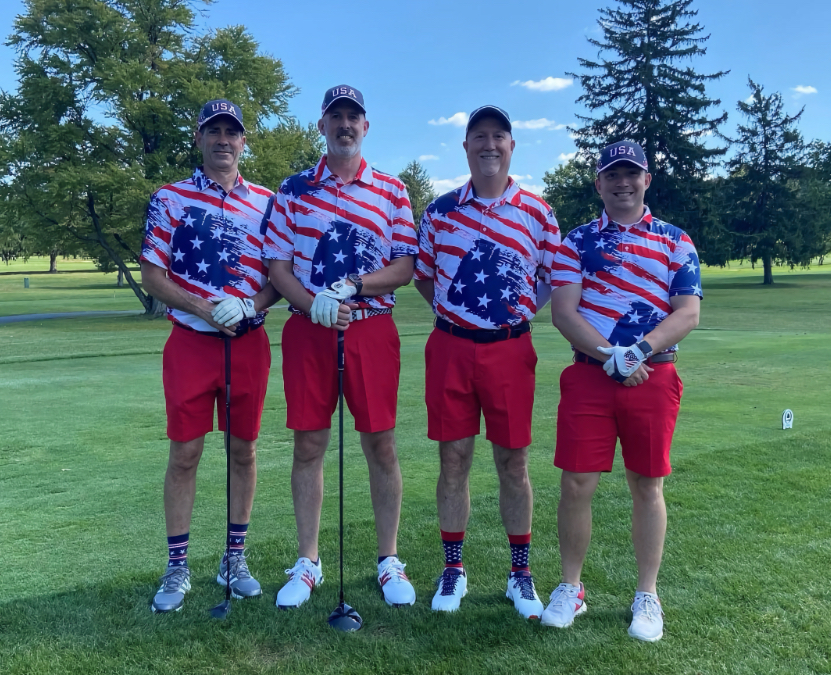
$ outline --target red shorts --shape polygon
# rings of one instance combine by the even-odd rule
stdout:
[[[225,431],[225,397],[224,340],[184,329],[175,325],[163,351],[163,379],[168,423],[167,435],[173,441],[186,442],[200,437],[213,430],[214,407],[217,411],[219,430]],[[248,441],[257,440],[271,363],[270,345],[264,328],[260,328],[231,340],[231,432],[233,436]]]
[[[576,363],[562,371],[560,382],[561,397],[558,409],[554,466],[572,472],[607,472],[612,470],[617,437],[620,438],[625,468],[646,477],[662,477],[672,473],[669,458],[672,438],[680,406],[683,386],[672,363],[653,364],[653,370],[645,384],[628,388],[610,378],[600,365]]]
[[[488,440],[505,448],[518,449],[530,445],[537,357],[529,332],[513,339],[487,344],[481,344],[435,329],[429,337],[425,350],[426,370],[426,402],[428,414],[428,438],[445,443],[480,434],[480,415],[484,413]]]
[[[392,314],[367,318],[352,322],[345,332],[344,396],[350,411],[355,419],[355,429],[360,432],[377,432],[395,428],[400,365],[400,341]],[[287,409],[287,428],[300,431],[310,431],[330,428],[332,416],[337,407],[338,397],[337,331],[314,323],[307,317],[293,314],[285,324],[282,335],[283,376]]]

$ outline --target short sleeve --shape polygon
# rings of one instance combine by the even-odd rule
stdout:
[[[289,178],[282,185],[274,197],[273,206],[267,223],[263,247],[263,259],[293,260],[295,249],[296,224],[292,207],[293,203]]]
[[[170,269],[171,244],[174,228],[173,220],[170,214],[167,200],[162,195],[161,190],[153,194],[147,207],[145,233],[140,260],[145,261],[162,268]]]
[[[553,288],[574,284],[582,283],[581,245],[583,233],[583,227],[571,231],[558,248],[553,258],[551,277],[551,284]]]
[[[701,275],[699,259],[694,244],[687,234],[683,234],[677,243],[671,255],[669,273],[669,296],[692,295],[703,297],[701,282]]]
[[[435,230],[428,208],[424,211],[418,233],[418,248],[416,261],[413,279],[421,281],[432,280],[435,276],[435,256],[434,252]]]
[[[409,199],[406,189],[403,185],[396,201],[393,217],[391,260],[406,256],[415,256],[419,253],[414,222]]]

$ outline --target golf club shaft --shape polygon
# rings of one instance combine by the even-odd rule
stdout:
[[[226,560],[226,601],[230,600],[231,595],[230,580],[230,518],[231,482],[230,459],[231,433],[231,416],[230,412],[231,400],[231,337],[224,337],[225,365],[225,384],[226,390],[225,423],[226,479],[226,550],[225,554]]]
[[[340,533],[340,587],[339,596],[341,606],[344,602],[343,581],[343,562],[344,540],[343,534],[344,526],[344,520],[343,516],[344,510],[343,502],[344,486],[343,480],[344,468],[344,432],[343,409],[344,399],[343,388],[344,364],[345,366],[344,332],[340,331],[337,338],[338,354],[339,425],[339,501],[340,523],[339,531]]]

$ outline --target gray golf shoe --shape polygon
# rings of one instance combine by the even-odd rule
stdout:
[[[230,583],[232,598],[239,599],[261,596],[262,592],[262,588],[258,581],[251,575],[243,552],[237,553],[235,552],[230,555],[230,564],[231,576]],[[222,586],[226,585],[227,564],[225,560],[220,561],[219,572],[216,578],[217,582]]]
[[[161,586],[152,600],[151,609],[154,613],[163,613],[182,610],[185,595],[190,589],[190,569],[186,566],[169,568],[161,578]]]

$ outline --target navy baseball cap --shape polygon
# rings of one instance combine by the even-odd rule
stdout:
[[[205,124],[214,119],[221,116],[226,116],[232,118],[237,122],[244,132],[246,132],[243,122],[242,111],[237,105],[225,99],[218,99],[207,102],[203,107],[200,113],[197,123],[197,129],[201,129]]]
[[[325,114],[328,108],[337,101],[344,99],[349,100],[358,105],[363,113],[366,114],[364,99],[362,93],[357,89],[348,85],[339,85],[329,89],[325,94],[321,108],[321,115]]]
[[[471,127],[480,120],[485,117],[492,117],[497,119],[504,124],[509,132],[513,132],[510,118],[507,112],[497,106],[491,105],[485,105],[478,108],[471,113],[466,127],[465,136],[469,133]]]
[[[596,173],[598,174],[612,165],[621,162],[626,162],[634,165],[648,172],[648,161],[642,148],[639,144],[629,141],[621,141],[606,146],[601,151],[596,166]]]

